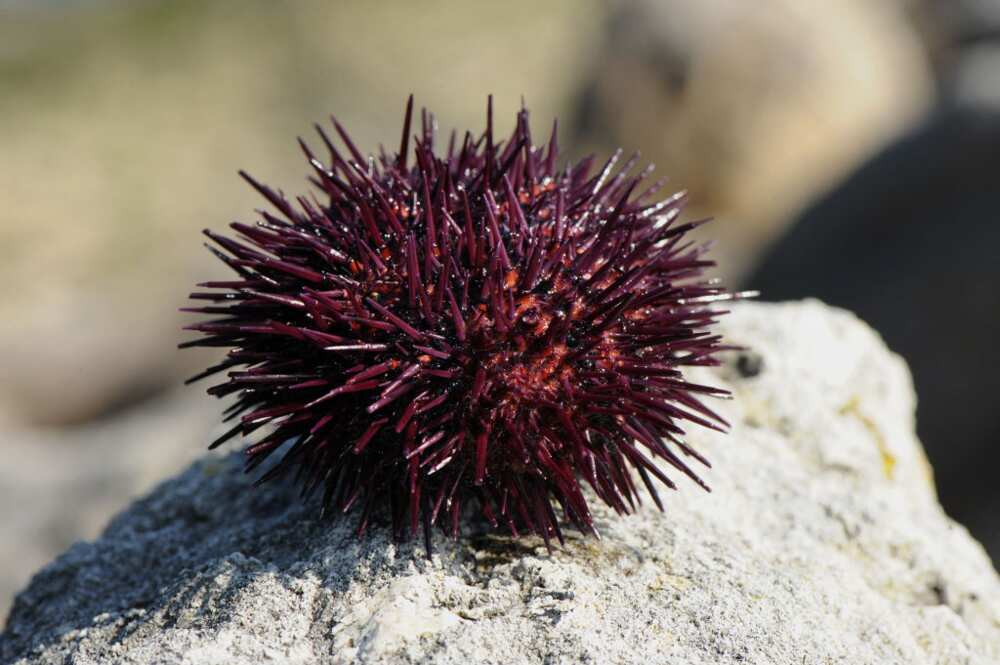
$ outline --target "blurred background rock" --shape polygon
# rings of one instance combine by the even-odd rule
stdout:
[[[176,312],[193,284],[222,274],[200,243],[199,229],[252,218],[258,199],[234,174],[241,167],[288,191],[301,191],[306,169],[294,140],[334,111],[365,150],[395,142],[407,93],[436,112],[442,127],[481,128],[486,94],[494,94],[500,129],[507,130],[523,96],[539,129],[558,116],[570,154],[640,149],[676,187],[690,189],[692,214],[717,217],[704,233],[715,240],[721,275],[737,286],[747,281],[787,229],[801,226],[807,211],[876,155],[903,139],[960,99],[989,107],[1000,95],[993,50],[992,3],[909,0],[820,2],[716,0],[441,2],[356,2],[0,0],[0,284],[0,578],[0,616],[32,571],[77,539],[94,537],[110,514],[202,452],[217,421],[218,406],[197,388],[179,390],[180,381],[207,361],[203,354],[175,350],[185,318]]]

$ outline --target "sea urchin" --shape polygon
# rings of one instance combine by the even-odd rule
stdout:
[[[620,151],[593,174],[593,159],[558,167],[555,127],[547,145],[535,146],[524,109],[509,140],[495,141],[490,101],[485,132],[458,139],[453,131],[444,156],[434,154],[435,121],[425,110],[410,153],[413,101],[410,97],[398,153],[365,158],[334,119],[345,153],[317,126],[330,158],[324,164],[301,139],[318,195],[298,196],[295,203],[241,171],[241,175],[274,207],[254,225],[232,223],[239,240],[204,231],[220,249],[209,248],[239,276],[236,280],[205,283],[190,297],[209,304],[187,310],[221,317],[187,327],[204,335],[180,346],[229,347],[225,360],[190,380],[228,370],[227,380],[208,389],[215,396],[237,395],[226,413],[236,424],[211,445],[263,429],[265,435],[246,449],[248,472],[281,448],[282,456],[257,482],[295,470],[305,496],[322,487],[324,511],[360,509],[359,534],[366,529],[374,509],[388,505],[397,539],[423,529],[427,539],[434,524],[457,536],[463,506],[474,505],[493,526],[562,540],[557,509],[568,523],[597,534],[582,485],[619,513],[629,513],[640,500],[639,479],[662,510],[654,480],[675,487],[653,458],[659,458],[705,487],[684,458],[708,463],[683,440],[682,420],[722,430],[726,423],[701,402],[724,391],[686,381],[682,367],[716,364],[722,340],[707,329],[720,313],[711,303],[732,297],[701,274],[711,263],[686,234],[701,222],[678,223],[683,194],[648,203],[662,182],[636,192],[651,169],[629,176],[637,156],[616,170]]]

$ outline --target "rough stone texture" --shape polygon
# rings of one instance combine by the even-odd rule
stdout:
[[[203,459],[116,518],[97,542],[77,544],[39,573],[16,601],[0,646],[2,662],[61,663],[312,663],[1000,663],[1000,581],[980,547],[939,509],[922,449],[913,435],[913,395],[906,366],[850,314],[808,302],[777,305],[738,304],[722,328],[733,342],[750,346],[754,352],[733,352],[726,366],[699,378],[728,384],[736,398],[721,405],[734,424],[730,437],[692,430],[690,439],[713,460],[710,495],[688,482],[669,497],[665,515],[648,506],[627,519],[597,510],[602,541],[571,536],[565,549],[549,555],[539,542],[489,535],[473,522],[457,544],[438,537],[438,553],[428,562],[420,545],[394,545],[380,527],[360,544],[351,537],[351,522],[319,522],[283,482],[254,490],[238,471],[239,455]]]

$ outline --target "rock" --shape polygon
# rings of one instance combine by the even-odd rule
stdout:
[[[926,459],[913,433],[914,398],[906,366],[857,318],[814,302],[775,305],[737,304],[721,328],[731,341],[759,355],[740,361],[736,351],[723,367],[694,374],[698,380],[725,383],[736,398],[721,405],[734,426],[729,436],[691,430],[690,441],[713,460],[710,495],[688,482],[668,498],[665,515],[647,505],[628,518],[597,508],[601,541],[572,534],[565,547],[549,555],[539,541],[490,534],[469,521],[459,542],[437,537],[437,553],[428,561],[420,544],[393,544],[381,525],[360,543],[352,537],[352,520],[319,521],[313,504],[302,505],[289,483],[275,482],[257,489],[239,472],[239,454],[202,459],[115,518],[99,540],[77,544],[40,572],[18,597],[0,643],[0,661],[23,663],[261,663],[398,663],[989,663],[1000,662],[1000,580],[980,547],[939,509]]]
[[[734,0],[634,0],[608,3],[613,8],[578,105],[579,136],[570,143],[594,142],[601,153],[620,145],[628,151],[641,147],[644,161],[656,163],[657,171],[691,192],[691,215],[716,218],[704,233],[716,242],[716,256],[727,279],[742,275],[752,259],[804,205],[836,183],[864,159],[918,119],[934,95],[924,49],[905,11],[909,1],[842,0],[838,2],[767,1],[766,6]]]

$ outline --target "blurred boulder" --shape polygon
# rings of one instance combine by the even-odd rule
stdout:
[[[955,70],[970,51],[989,44],[995,45],[1000,39],[1000,3],[995,0],[908,0],[907,7],[913,23],[920,33],[940,86],[944,88],[946,96],[955,82]]]
[[[626,0],[614,3],[603,46],[594,57],[594,75],[579,99],[578,128],[583,138],[600,148],[620,144],[627,150],[640,149],[675,186],[690,190],[695,214],[717,218],[703,232],[715,240],[721,273],[728,278],[742,274],[760,248],[804,205],[921,116],[931,94],[929,72],[919,39],[897,2],[772,0],[750,3],[739,0]]]

